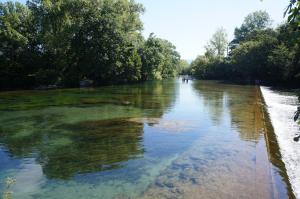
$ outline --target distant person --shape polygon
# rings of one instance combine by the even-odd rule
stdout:
[[[182,81],[185,83],[186,81],[188,84],[189,76],[188,75],[183,75]]]

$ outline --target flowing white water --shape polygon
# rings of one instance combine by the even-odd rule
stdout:
[[[300,130],[299,126],[295,123],[293,119],[294,113],[297,109],[298,102],[298,98],[295,94],[291,93],[285,93],[274,91],[267,87],[261,87],[261,89],[270,117],[280,148],[281,154],[286,167],[289,178],[296,198],[300,198],[300,142],[296,142],[292,139],[297,135],[299,135]]]

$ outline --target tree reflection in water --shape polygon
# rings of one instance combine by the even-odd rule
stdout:
[[[260,97],[259,96],[254,86],[222,84],[222,86],[216,86],[216,82],[212,81],[205,81],[205,83],[200,81],[193,84],[195,90],[203,100],[204,104],[209,110],[210,115],[213,121],[218,124],[227,117],[224,113],[229,113],[230,115],[231,124],[232,128],[236,128],[239,133],[241,138],[247,141],[252,141],[257,142],[262,134],[263,132],[255,130],[255,122],[262,122],[262,116],[259,112],[259,103],[262,103],[256,100]],[[256,114],[256,117],[253,115]]]
[[[160,118],[174,103],[176,92],[174,82],[153,82],[128,86],[111,86],[93,89],[73,89],[44,92],[27,91],[2,93],[0,106],[2,111],[0,118],[1,125],[0,130],[0,142],[10,156],[18,158],[33,157],[42,166],[43,172],[48,178],[67,179],[79,174],[88,173],[121,168],[126,161],[142,157],[144,150],[142,143],[144,122],[130,121],[130,118]]]

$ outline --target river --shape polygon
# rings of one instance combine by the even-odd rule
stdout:
[[[155,198],[295,198],[288,175],[285,156],[281,157],[281,142],[277,143],[276,135],[264,105],[259,87],[224,84],[213,81],[193,81],[186,83],[176,80],[163,81],[119,86],[109,86],[87,89],[67,89],[48,91],[21,91],[0,93],[0,193],[11,190],[13,199],[50,199],[59,198],[70,199],[99,198],[104,199]],[[4,182],[7,177],[13,177],[17,182],[7,189]],[[273,122],[272,112],[270,116]]]

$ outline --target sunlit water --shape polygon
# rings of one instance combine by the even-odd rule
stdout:
[[[264,117],[260,93],[257,87],[230,85],[207,81],[190,82],[189,84],[175,81],[153,82],[136,85],[102,87],[94,89],[71,89],[51,91],[24,91],[0,93],[0,192],[7,191],[4,183],[5,177],[14,177],[17,183],[8,190],[13,192],[13,199],[52,199],[57,198],[72,199],[99,198],[103,199],[154,198],[294,198],[286,173],[275,137],[268,119]]]
[[[269,89],[271,88],[263,87],[261,89],[267,106],[274,129],[276,135],[278,140],[283,160],[286,166],[288,175],[292,185],[294,191],[297,198],[300,198],[300,143],[294,141],[293,138],[300,133],[300,129],[299,125],[294,122],[293,117],[298,105],[299,105],[298,98],[294,93],[288,92],[282,92]]]

